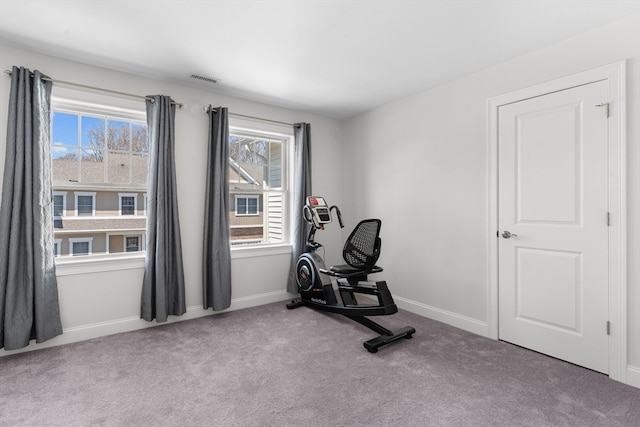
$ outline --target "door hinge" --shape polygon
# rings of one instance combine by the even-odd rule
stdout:
[[[607,226],[610,226],[611,224],[611,213],[609,212],[607,212],[607,216],[606,220],[607,222]]]
[[[610,329],[611,324],[610,326],[610,321],[607,321],[606,324],[606,331],[607,335],[610,335],[611,327]]]
[[[605,107],[605,110],[606,118],[609,118],[610,116],[609,105],[611,105],[607,102],[605,103],[601,103],[596,105],[596,107]]]

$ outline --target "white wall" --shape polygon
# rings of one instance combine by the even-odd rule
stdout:
[[[389,285],[399,304],[403,307],[478,333],[488,335],[487,224],[488,191],[487,122],[487,100],[497,95],[627,59],[628,255],[628,345],[629,381],[640,387],[640,251],[640,16],[636,15],[612,24],[387,105],[345,121],[343,125],[343,139],[345,154],[345,209],[359,216],[380,216],[383,220],[383,249],[380,263],[385,269]]]
[[[176,111],[176,167],[186,286],[187,314],[178,318],[171,315],[170,320],[179,320],[213,313],[202,309],[201,257],[206,167],[208,117],[202,109],[209,104],[228,107],[230,112],[291,123],[311,122],[314,192],[325,195],[332,204],[342,203],[341,164],[334,164],[341,159],[341,129],[339,121],[303,112],[293,111],[215,94],[201,90],[67,61],[0,45],[0,66],[2,70],[10,70],[12,65],[23,66],[32,70],[37,69],[55,79],[143,95],[156,94],[170,95],[176,101],[186,103],[187,107]],[[105,266],[106,271],[91,273],[58,267],[59,279],[60,305],[64,334],[42,345],[30,345],[26,350],[154,325],[140,320],[139,309],[143,261]],[[253,256],[244,253],[232,256],[232,309],[287,299],[293,296],[285,293],[290,254],[280,254]],[[0,166],[4,168],[7,110],[11,78],[3,75],[0,79]],[[328,262],[336,262],[341,254],[341,233],[335,228],[317,236],[326,245]],[[2,351],[0,355],[15,353]]]

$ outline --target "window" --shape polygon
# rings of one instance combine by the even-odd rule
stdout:
[[[84,192],[76,192],[75,195],[76,212],[76,216],[95,216],[95,192],[90,193]]]
[[[66,192],[53,192],[53,214],[54,218],[60,218],[66,215]]]
[[[259,196],[236,196],[235,201],[235,210],[236,216],[251,215],[258,215]]]
[[[92,246],[93,238],[69,238],[70,249],[71,255],[73,256],[92,255]]]
[[[146,124],[105,115],[84,115],[82,111],[70,111],[58,110],[54,107],[52,127],[53,139],[53,170],[54,182],[74,182],[86,184],[95,184],[102,183],[146,186],[147,176],[148,149]]]
[[[119,205],[120,215],[137,215],[137,194],[123,193],[119,193]]]
[[[54,239],[54,257],[60,257],[61,255],[61,239]]]
[[[292,129],[254,121],[232,119],[230,123],[229,144],[229,176],[230,208],[230,234],[232,247],[237,247],[241,245],[268,245],[289,243],[288,230],[288,220],[289,180],[291,175],[288,169],[291,163],[289,159],[290,147],[293,140]]]
[[[140,237],[138,236],[125,236],[125,252],[137,252],[141,250],[140,247]]]
[[[149,154],[147,136],[145,101],[134,100],[54,86],[52,94],[52,172],[53,182],[54,238],[66,243],[57,252],[61,257],[85,255],[103,255],[129,250],[137,252],[143,250],[140,239],[126,241],[122,236],[137,234],[146,229],[146,213],[138,212],[138,195],[146,192]],[[109,250],[110,236],[118,236],[114,247],[117,251]],[[67,192],[74,195],[67,199]]]

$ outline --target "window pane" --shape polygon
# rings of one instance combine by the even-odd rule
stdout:
[[[283,189],[284,177],[284,158],[283,141],[276,139],[268,139],[238,134],[231,134],[229,138],[230,165],[229,174],[230,189]]]
[[[126,151],[127,153],[130,149],[131,143],[130,132],[130,122],[109,120],[107,126],[108,126],[107,137],[107,148],[110,150]]]
[[[54,195],[53,198],[53,212],[54,216],[62,216],[63,214],[64,200],[64,196],[60,195]]]
[[[124,215],[135,215],[135,197],[129,196],[124,196],[122,197],[121,198],[121,214]]]
[[[89,253],[89,242],[72,242],[72,255],[76,256],[81,255],[88,255]]]
[[[103,118],[87,116],[82,116],[81,122],[82,130],[81,147],[88,148],[95,150],[103,151],[105,147],[105,121]]]
[[[71,181],[76,183],[79,179],[79,157],[80,157],[78,148],[65,147],[59,146],[54,146],[52,149],[52,176],[53,182],[61,182],[66,183]]]
[[[140,153],[133,153],[130,159],[131,163],[131,184],[138,185],[146,186],[148,178],[148,162],[149,158],[148,154]]]
[[[82,149],[82,158],[80,166],[81,175],[80,178],[80,182],[85,183],[103,183],[105,171],[104,170],[105,163],[104,162],[104,151],[95,149]]]
[[[52,118],[52,141],[54,146],[60,145],[73,146],[78,146],[78,115],[69,113],[58,112],[54,112]]]
[[[91,216],[93,213],[93,196],[77,196],[77,208],[78,216]]]
[[[269,168],[265,178],[267,188],[275,189],[282,188],[283,184],[283,144],[280,142],[270,142],[269,147],[270,149],[269,154]]]
[[[230,135],[229,141],[230,145],[229,150],[230,161],[229,180],[232,188],[239,189],[250,189],[261,188],[265,169],[268,164],[268,143],[262,139],[249,136],[235,135]]]
[[[247,199],[245,198],[237,198],[236,214],[241,215],[243,215],[247,213]]]
[[[139,247],[139,240],[138,236],[133,236],[129,237],[130,236],[126,237],[126,252],[136,252],[140,250]]]
[[[247,201],[247,212],[248,214],[252,214],[254,215],[258,213],[258,199],[256,198],[248,198]]]
[[[131,137],[132,145],[132,151],[135,153],[148,153],[148,145],[147,124],[137,123],[133,122],[132,125],[132,139]]]
[[[108,151],[108,175],[107,182],[119,184],[130,184],[130,179],[131,157],[129,153],[113,151]]]
[[[244,164],[264,165],[268,162],[267,141],[262,139],[249,136],[239,135],[230,135],[230,148],[229,152],[230,158],[239,163]]]

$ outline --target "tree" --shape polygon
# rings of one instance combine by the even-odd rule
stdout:
[[[82,157],[83,161],[104,162],[105,138],[105,129],[103,123],[101,123],[90,130],[89,130],[88,134],[89,144],[89,148],[83,148],[82,153]]]
[[[102,123],[89,130],[88,135],[89,148],[83,149],[83,160],[87,161],[104,162],[105,148],[111,151],[129,152],[130,148],[133,153],[148,153],[148,135],[146,125],[133,123],[131,127],[129,122],[113,121],[108,120],[106,128]]]
[[[264,165],[268,164],[268,141],[263,140],[250,137],[232,135],[230,138],[230,158],[241,164],[258,165]]]
[[[148,154],[149,149],[148,144],[148,137],[147,126],[142,124],[132,123],[132,135],[131,139],[132,145],[132,153],[141,153]]]

